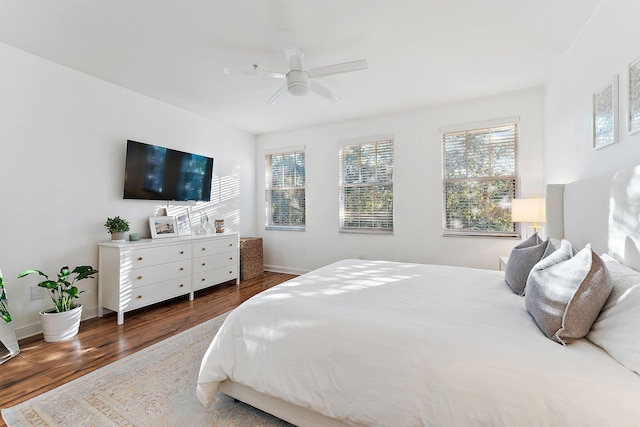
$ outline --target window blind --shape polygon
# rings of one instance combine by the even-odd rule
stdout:
[[[518,134],[518,124],[508,125],[444,133],[442,142],[443,146],[443,231],[445,235],[516,236],[514,224],[511,220],[511,200],[516,196],[518,179],[516,164],[516,153]]]
[[[304,151],[294,151],[290,152],[265,154],[265,196],[266,228],[304,230],[306,224],[305,155]]]
[[[393,160],[394,154],[393,139],[379,141],[344,145],[340,149],[339,155],[340,207],[339,217],[340,221],[339,230],[343,232],[368,232],[389,234],[393,232]]]

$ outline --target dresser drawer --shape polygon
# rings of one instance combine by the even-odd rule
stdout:
[[[238,244],[237,238],[226,238],[222,239],[218,239],[194,243],[194,257],[199,257],[231,251],[237,250]]]
[[[237,264],[234,264],[197,273],[194,273],[194,280],[193,285],[195,291],[210,286],[228,281],[237,278]]]
[[[194,273],[197,273],[205,271],[227,265],[235,265],[236,261],[237,251],[222,253],[200,257],[194,259],[194,264],[193,269]]]
[[[121,309],[127,311],[142,307],[178,296],[190,293],[190,285],[188,280],[180,280],[183,278],[178,278],[156,283],[149,285],[140,287],[133,289],[128,300],[123,296],[122,306]]]
[[[187,260],[191,259],[191,244],[170,245],[161,247],[135,249],[124,252],[123,257],[124,267],[139,268],[154,265],[158,265],[181,260]]]
[[[191,260],[184,260],[182,261],[174,262],[161,265],[138,268],[132,269],[126,272],[125,285],[127,281],[131,283],[133,288],[144,286],[157,282],[164,281],[176,278],[184,277],[185,285],[190,283],[191,267]]]

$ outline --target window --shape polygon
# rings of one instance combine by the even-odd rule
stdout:
[[[265,159],[265,175],[266,229],[304,230],[306,218],[305,197],[305,156],[304,147],[285,152],[266,154]]]
[[[342,146],[339,153],[340,207],[340,225],[339,230],[343,232],[364,232],[392,234],[393,230],[393,138],[385,137],[374,142],[350,143]]]
[[[443,133],[443,190],[444,206],[443,231],[445,235],[488,236],[517,236],[511,217],[511,200],[516,196],[517,186],[516,153],[518,134],[518,124],[504,125]]]

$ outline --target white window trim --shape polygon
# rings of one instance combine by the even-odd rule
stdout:
[[[442,185],[444,186],[445,180],[444,176],[445,172],[445,160],[443,143],[444,135],[448,133],[465,132],[469,132],[481,129],[515,125],[517,130],[516,139],[514,150],[515,160],[514,170],[515,176],[515,192],[514,197],[518,197],[520,189],[519,158],[518,155],[520,140],[520,116],[514,116],[510,117],[480,121],[463,124],[458,124],[440,127],[440,141],[442,153],[441,156],[442,168]],[[441,193],[442,197],[442,237],[472,237],[495,238],[520,238],[521,234],[517,226],[513,232],[497,231],[468,231],[470,230],[458,231],[450,230],[446,229],[446,196],[443,188]],[[498,179],[501,177],[489,177],[478,180],[481,181]]]
[[[263,156],[265,167],[265,213],[265,230],[296,231],[306,231],[306,211],[305,214],[305,224],[297,226],[289,225],[275,225],[269,224],[269,218],[270,212],[266,206],[270,203],[270,197],[266,195],[272,188],[266,178],[266,157],[271,155],[284,154],[298,152],[303,152],[305,156],[305,186],[303,187],[305,190],[305,212],[306,210],[306,164],[306,145],[301,145],[297,146],[292,146],[268,149],[264,149]]]
[[[471,131],[477,129],[506,126],[514,124],[519,125],[520,120],[520,116],[512,116],[510,117],[502,118],[485,120],[467,123],[448,125],[440,127],[441,138],[442,138],[442,134],[466,131]]]
[[[395,209],[392,213],[392,222],[393,226],[391,229],[381,228],[371,228],[365,227],[361,228],[353,227],[342,227],[343,203],[343,190],[344,184],[340,175],[338,182],[339,186],[339,210],[338,221],[339,219],[338,229],[339,233],[360,234],[393,235],[395,226]],[[341,152],[344,147],[353,145],[366,144],[372,144],[385,141],[392,141],[394,154],[394,166],[395,164],[395,154],[396,138],[394,134],[380,134],[371,136],[346,139],[340,141],[338,145],[338,149],[339,165],[338,169],[340,174],[342,170],[341,157]],[[392,179],[390,184],[393,189],[394,186],[394,180]]]

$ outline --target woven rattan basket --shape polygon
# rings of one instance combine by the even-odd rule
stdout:
[[[248,237],[240,238],[240,277],[241,281],[247,280],[258,276],[262,275],[264,271],[263,250],[263,242],[262,238]]]

